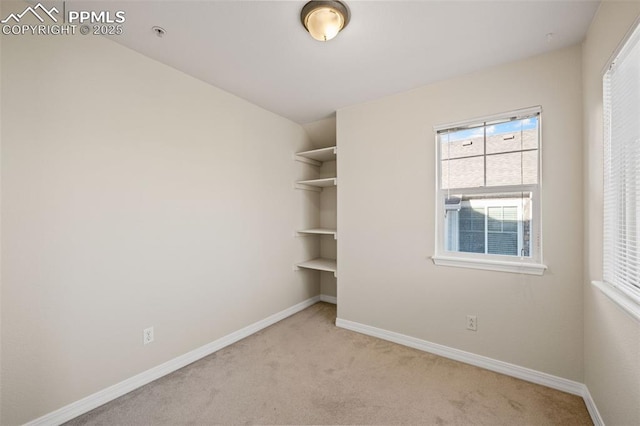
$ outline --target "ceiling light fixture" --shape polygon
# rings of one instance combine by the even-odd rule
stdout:
[[[301,20],[303,25],[313,38],[319,41],[328,41],[335,37],[340,31],[346,27],[350,19],[350,13],[348,7],[342,1],[310,1],[302,8],[301,15]]]

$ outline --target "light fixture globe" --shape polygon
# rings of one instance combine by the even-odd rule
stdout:
[[[335,37],[342,29],[346,27],[350,19],[350,12],[346,5],[340,1],[309,1],[303,8],[301,12],[301,21],[303,25],[313,38],[319,41],[328,41]]]

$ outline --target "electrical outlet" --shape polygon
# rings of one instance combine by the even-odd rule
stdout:
[[[466,327],[468,330],[477,331],[477,317],[474,315],[467,315],[466,319],[467,327]]]
[[[153,342],[154,338],[154,331],[153,327],[150,327],[143,330],[143,344],[147,344]]]

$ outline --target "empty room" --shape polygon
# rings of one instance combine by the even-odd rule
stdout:
[[[0,425],[353,424],[501,425],[640,425],[640,111],[640,2],[604,0],[380,1],[0,0]]]

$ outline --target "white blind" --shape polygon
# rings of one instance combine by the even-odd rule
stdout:
[[[604,104],[604,255],[603,263],[604,281],[618,288],[640,304],[640,245],[640,203],[640,36],[640,28],[638,26],[622,48],[603,78]]]

